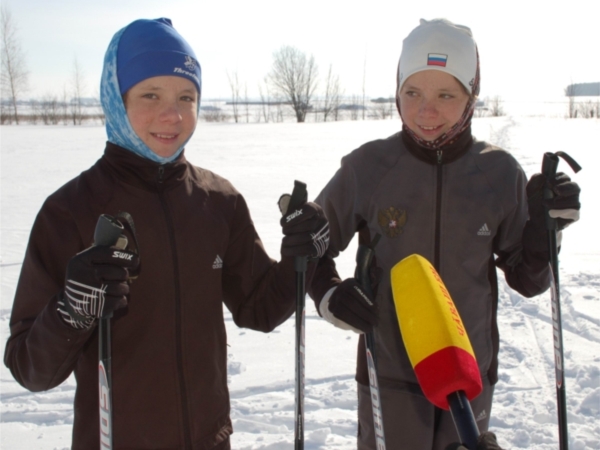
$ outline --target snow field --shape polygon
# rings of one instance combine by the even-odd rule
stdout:
[[[600,139],[600,121],[511,116],[473,119],[473,134],[513,152],[529,176],[540,169],[543,152],[568,151],[585,169],[575,176],[563,161],[558,168],[573,176],[582,187],[582,220],[565,231],[560,258],[561,290],[570,445],[573,450],[600,449],[600,240],[596,239],[600,213],[596,205],[600,188],[598,143]],[[244,194],[261,238],[270,254],[277,259],[281,236],[277,203],[280,194],[292,191],[294,178],[308,183],[309,198],[314,198],[339,166],[340,158],[366,141],[389,136],[400,129],[399,120],[361,122],[253,124],[201,123],[186,150],[188,159],[229,179]],[[0,341],[6,342],[13,296],[31,225],[45,197],[100,158],[106,138],[101,126],[77,127],[17,126],[1,128],[1,134]],[[503,448],[556,450],[558,439],[550,293],[526,300],[501,281],[499,315],[501,340],[500,380],[496,388],[491,424]],[[237,328],[226,310],[226,324],[229,342],[229,381],[234,429],[232,448],[247,450],[293,448],[294,412],[294,316],[269,335]],[[356,389],[354,379],[357,336],[353,333],[336,329],[319,318],[311,299],[306,300],[306,450],[326,449],[343,450],[355,448],[356,420]],[[75,386],[73,377],[55,389],[37,394],[26,391],[15,382],[5,365],[0,366],[1,409],[0,447],[12,450],[61,450],[70,448],[70,435],[73,418],[72,402]],[[354,241],[337,261],[342,276],[352,276],[356,246]]]

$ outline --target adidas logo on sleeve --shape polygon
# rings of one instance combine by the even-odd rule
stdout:
[[[487,418],[487,414],[485,409],[483,409],[479,414],[476,419],[476,422],[478,422],[486,419]]]
[[[491,231],[488,226],[487,223],[484,223],[477,233],[478,236],[489,236],[491,235]]]
[[[217,254],[215,261],[213,263],[212,268],[215,269],[222,269],[223,265],[223,261],[219,255]]]

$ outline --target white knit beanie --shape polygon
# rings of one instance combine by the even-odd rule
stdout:
[[[472,95],[478,95],[479,83],[475,83],[478,63],[477,48],[470,29],[465,26],[455,24],[445,19],[436,19],[429,21],[421,19],[420,24],[404,40],[398,71],[398,93],[407,79],[415,73],[426,70],[439,70],[454,76]]]

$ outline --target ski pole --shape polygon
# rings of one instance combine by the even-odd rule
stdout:
[[[469,449],[476,450],[477,448],[477,439],[479,435],[479,431],[467,394],[462,390],[458,390],[448,395],[447,399],[452,418],[455,425],[460,442]]]
[[[560,450],[568,450],[568,430],[566,404],[566,391],[564,375],[564,358],[560,296],[559,270],[557,236],[557,220],[549,216],[549,208],[545,206],[545,213],[546,227],[548,231],[548,247],[550,256],[551,282],[551,296],[553,327],[556,386],[559,435]],[[555,177],[560,156],[563,158],[576,173],[581,169],[578,163],[566,153],[561,151],[554,153],[548,152],[544,154],[542,165],[542,173],[548,180]],[[547,185],[544,189],[544,199],[551,199],[554,195],[551,188]]]
[[[376,446],[377,450],[386,450],[381,400],[378,383],[376,364],[374,333],[370,332],[365,335],[366,350],[366,354],[369,376],[371,400],[372,407]],[[359,245],[356,258],[356,264],[355,277],[361,286],[372,299],[373,297],[373,290],[371,284],[369,272],[374,254],[374,248],[377,244],[381,236],[376,234],[370,245]]]
[[[98,330],[99,350],[99,362],[98,366],[99,384],[99,405],[100,427],[100,448],[103,450],[112,450],[113,446],[112,407],[112,386],[111,363],[111,327],[110,320],[112,316],[112,312],[99,320]],[[113,246],[117,244],[124,230],[123,225],[110,216],[104,214],[100,216],[96,225],[94,236],[94,245],[101,246]],[[126,243],[120,248],[125,248]]]
[[[111,339],[111,323],[112,311],[99,320],[98,330],[99,356],[98,372],[99,378],[99,406],[100,428],[100,450],[113,450],[113,427],[112,394]],[[122,212],[115,217],[103,214],[98,218],[94,234],[94,245],[101,246],[113,246],[119,249],[125,249],[129,243],[124,233],[126,225],[134,240],[137,253],[137,238],[132,218],[128,213]],[[139,272],[139,266],[135,273],[129,273],[129,280],[134,280]]]
[[[295,380],[295,427],[294,446],[295,450],[304,450],[304,391],[305,345],[305,281],[308,256],[295,256],[294,263],[296,274],[296,301],[295,324],[295,367],[296,371]],[[284,216],[288,213],[292,213],[307,201],[307,195],[306,184],[299,181],[295,181],[294,189],[291,196],[285,195],[280,198],[279,204],[280,210]]]

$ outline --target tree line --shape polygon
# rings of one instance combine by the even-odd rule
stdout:
[[[201,117],[208,121],[223,121],[228,120],[249,122],[252,114],[255,121],[278,122],[291,115],[298,122],[306,122],[308,114],[314,114],[314,120],[340,120],[342,110],[354,120],[368,116],[372,118],[391,118],[395,111],[393,98],[376,100],[367,105],[364,89],[364,73],[362,94],[346,97],[339,78],[330,64],[323,80],[319,80],[319,68],[313,55],[307,55],[295,47],[285,45],[273,53],[271,70],[258,85],[259,99],[249,100],[247,83],[242,83],[237,71],[227,74],[231,94],[226,113],[219,105],[202,105]],[[1,56],[2,62],[1,79],[0,124],[18,124],[24,120],[32,123],[81,125],[86,119],[103,120],[103,114],[98,101],[91,105],[84,97],[85,77],[76,58],[74,62],[71,82],[63,90],[62,95],[48,95],[38,100],[25,100],[24,96],[29,89],[29,75],[24,52],[21,45],[15,20],[7,6],[2,3],[0,26],[2,43]]]
[[[296,47],[285,45],[273,52],[271,69],[258,85],[259,99],[249,99],[247,83],[241,81],[238,71],[227,72],[230,95],[225,107],[215,102],[201,105],[201,119],[213,122],[221,121],[250,122],[251,116],[253,121],[281,122],[290,117],[297,122],[305,122],[311,114],[314,121],[382,119],[397,117],[394,95],[384,98],[366,100],[365,90],[366,60],[363,69],[362,94],[347,96],[342,88],[339,75],[334,72],[331,63],[323,77],[320,77],[319,68],[313,55],[308,55]],[[71,80],[63,90],[62,95],[47,95],[39,100],[23,100],[28,88],[29,74],[24,53],[19,40],[16,22],[7,6],[2,3],[0,24],[1,40],[1,85],[0,124],[18,124],[23,120],[51,125],[64,124],[80,125],[86,120],[105,121],[98,99],[84,99],[85,83],[84,73],[75,57]],[[574,96],[581,95],[571,86],[564,91],[568,99],[568,117],[599,117],[600,101],[577,102]],[[476,116],[504,116],[503,102],[498,96],[479,102]]]
[[[24,100],[24,96],[29,87],[29,74],[24,54],[18,35],[18,28],[11,12],[6,5],[2,3],[0,10],[1,52],[0,50],[1,68],[0,80],[1,84],[0,117],[0,123],[4,124],[19,123],[25,119],[29,122],[36,123],[40,122],[50,125],[61,123],[79,125],[89,118],[102,120],[102,114],[98,110],[91,114],[86,106],[90,102],[83,98],[85,87],[85,76],[77,59],[74,60],[71,83],[63,89],[62,96],[50,95],[46,96],[40,100]]]

